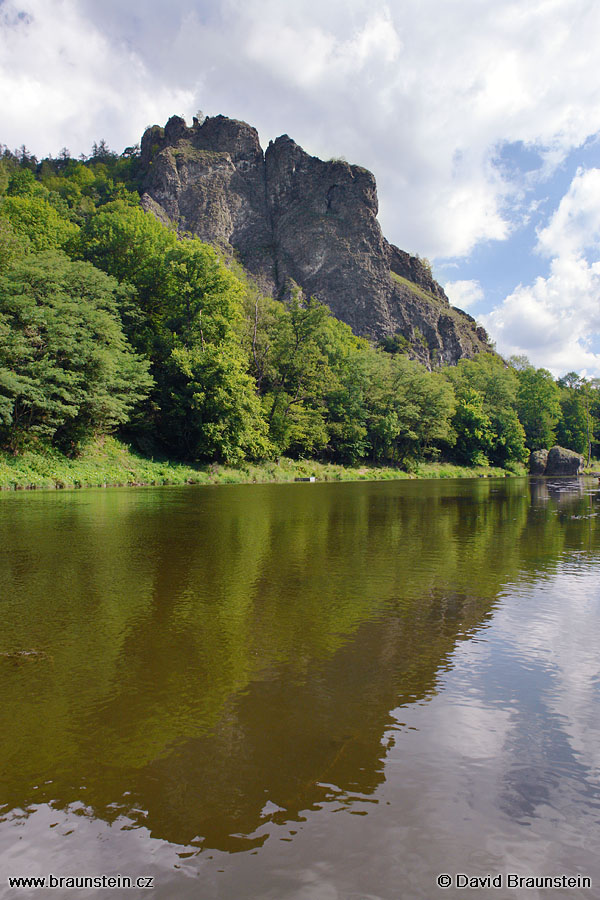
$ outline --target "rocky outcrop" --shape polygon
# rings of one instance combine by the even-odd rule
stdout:
[[[529,464],[529,470],[531,475],[543,475],[545,474],[548,457],[548,449],[542,449],[540,450],[532,451],[530,455]]]
[[[583,456],[571,450],[563,448],[559,446],[554,446],[549,451],[545,474],[548,476],[573,476],[577,475],[583,470],[584,462]]]
[[[584,464],[583,456],[573,451],[556,445],[549,450],[540,450],[532,452],[530,456],[530,474],[535,475],[542,475],[554,477],[559,476],[576,476],[582,472]]]
[[[377,220],[378,203],[374,176],[364,168],[339,160],[323,161],[308,154],[286,135],[275,139],[263,154],[256,130],[245,123],[217,115],[188,127],[182,118],[172,117],[164,129],[153,125],[142,138],[143,206],[164,221],[175,222],[181,232],[190,232],[228,252],[233,252],[265,291],[282,300],[296,284],[308,296],[316,296],[330,308],[334,315],[351,326],[354,333],[376,339],[399,333],[408,341],[412,355],[431,367],[456,361],[490,349],[486,332],[469,315],[451,306],[442,288],[433,279],[427,263],[387,243]]]

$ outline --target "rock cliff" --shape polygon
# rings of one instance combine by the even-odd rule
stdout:
[[[256,130],[243,122],[216,115],[188,127],[183,119],[173,116],[164,128],[153,126],[142,136],[142,204],[161,220],[174,222],[180,231],[191,232],[203,240],[235,254],[264,290],[283,300],[295,284],[328,305],[334,315],[351,326],[355,333],[375,339],[398,334],[408,342],[411,355],[431,367],[451,363],[489,349],[487,334],[469,315],[451,306],[441,286],[433,280],[427,263],[387,243],[377,220],[378,203],[374,176],[362,167],[338,160],[324,161],[309,155],[285,134],[273,141],[263,153]]]

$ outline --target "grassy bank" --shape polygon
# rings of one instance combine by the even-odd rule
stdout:
[[[600,476],[600,460],[591,460],[590,464],[585,466],[582,474],[590,476]]]
[[[68,488],[104,486],[186,484],[257,483],[293,482],[297,478],[315,477],[319,481],[391,480],[415,478],[491,477],[509,475],[503,469],[481,467],[475,468],[462,467],[444,463],[426,463],[415,465],[410,473],[394,467],[372,466],[349,467],[312,461],[287,459],[232,467],[216,464],[193,466],[146,458],[112,437],[106,437],[89,445],[81,456],[75,459],[69,459],[54,450],[27,451],[18,456],[0,452],[0,489]]]

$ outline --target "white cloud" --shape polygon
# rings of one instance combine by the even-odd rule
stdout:
[[[600,25],[600,13],[583,0],[572,3],[496,3],[473,0],[430,2],[428,12],[418,3],[368,5],[360,0],[346,2],[283,4],[257,0],[251,4],[229,3],[228,10],[235,13],[228,57],[260,91],[249,98],[255,122],[270,135],[284,129],[312,152],[327,156],[339,153],[374,170],[379,181],[384,229],[395,242],[433,257],[467,254],[479,241],[505,238],[511,231],[510,207],[515,199],[515,188],[492,163],[499,141],[520,141],[536,145],[557,164],[567,152],[600,127],[595,87],[595,44],[590,30]],[[269,102],[266,111],[262,87],[268,85]],[[561,78],[549,78],[547,72],[561,71]],[[210,75],[205,84],[210,94],[213,81]],[[199,39],[208,32],[199,26]]]
[[[149,0],[143,4],[88,0],[21,0],[21,6],[35,16],[32,26],[3,30],[0,64],[5,142],[30,144],[39,154],[69,144],[78,151],[103,135],[117,149],[136,140],[148,120],[163,121],[173,112],[225,114],[245,119],[258,127],[263,142],[286,131],[310,152],[327,157],[340,154],[373,170],[378,179],[384,229],[394,243],[432,258],[466,254],[481,241],[504,239],[511,231],[519,189],[493,164],[499,143],[521,141],[540,150],[549,171],[600,128],[600,106],[597,102],[596,36],[600,28],[600,5],[584,0],[505,0],[434,0],[396,4],[382,0],[299,0],[291,5],[274,0],[173,0],[170,4]],[[6,0],[2,8],[16,10],[15,0]]]
[[[115,150],[137,141],[148,122],[164,123],[170,114],[221,113],[246,120],[258,128],[263,143],[285,131],[309,152],[325,158],[342,155],[373,170],[378,180],[382,224],[387,237],[402,248],[435,259],[464,257],[481,243],[505,239],[524,223],[540,198],[531,194],[578,147],[600,132],[596,36],[600,30],[600,5],[584,0],[504,0],[433,0],[396,4],[379,0],[299,0],[292,5],[273,0],[185,0],[133,2],[84,0],[5,0],[0,5],[0,101],[3,111],[1,139],[12,147],[25,142],[38,156],[66,146],[78,154],[103,136]],[[521,352],[554,370],[600,371],[600,361],[589,340],[599,326],[600,169],[581,169],[547,226],[538,232],[538,251],[551,260],[547,276],[517,287],[485,320],[502,353]],[[472,279],[450,282],[449,293],[462,308],[483,299]],[[503,166],[499,151],[515,143],[540,161],[540,169],[521,173],[517,154]]]
[[[600,168],[587,169],[579,168],[570,186],[548,224],[538,235],[538,251],[550,256],[582,255],[589,249],[598,251],[600,244]]]
[[[466,309],[483,299],[484,295],[481,285],[478,280],[458,280],[447,282],[443,285],[444,289],[452,304],[462,309]]]
[[[75,0],[26,0],[18,5],[10,0],[5,0],[0,9],[0,107],[2,111],[2,130],[0,140],[12,147],[25,143],[37,155],[56,154],[65,144],[75,153],[90,152],[92,142],[105,136],[110,145],[120,150],[127,144],[136,142],[147,123],[157,118],[163,119],[174,111],[189,105],[193,96],[189,91],[156,84],[139,56],[126,46],[113,44],[80,12]],[[19,17],[20,8],[27,14]]]
[[[585,170],[580,168],[547,225],[538,232],[538,251],[552,257],[548,277],[538,277],[531,285],[520,285],[490,314],[480,316],[502,355],[526,354],[535,365],[547,367],[557,375],[573,370],[586,375],[600,375],[600,354],[592,349],[593,338],[600,332],[600,169]]]
[[[503,355],[526,354],[535,365],[549,368],[556,376],[570,370],[585,375],[600,376],[600,354],[592,350],[592,339],[600,330],[600,261],[590,264],[580,256],[565,255],[552,260],[550,275],[546,278],[538,277],[532,285],[520,285],[497,307],[489,314],[479,317],[496,343],[498,351]]]

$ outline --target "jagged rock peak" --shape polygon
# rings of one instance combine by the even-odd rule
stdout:
[[[165,147],[173,146],[185,140],[198,150],[209,150],[228,153],[235,160],[252,158],[258,155],[262,158],[263,154],[257,130],[244,122],[219,115],[215,117],[206,117],[202,122],[194,118],[192,127],[188,127],[184,119],[178,116],[171,116],[164,128],[154,125],[147,129],[142,137],[141,150],[143,164],[148,165],[152,158]]]
[[[181,231],[191,232],[228,252],[233,251],[265,290],[282,299],[292,283],[299,285],[307,296],[314,295],[329,306],[333,314],[350,325],[356,334],[378,339],[399,334],[412,355],[431,367],[490,350],[486,333],[470,316],[451,306],[441,286],[432,277],[428,263],[386,242],[377,219],[378,204],[375,177],[365,168],[339,160],[324,161],[308,154],[286,134],[271,142],[263,154],[256,129],[246,123],[219,115],[195,121],[190,128],[180,116],[171,117],[164,128],[152,125],[142,137],[143,205],[161,220],[174,222]]]

